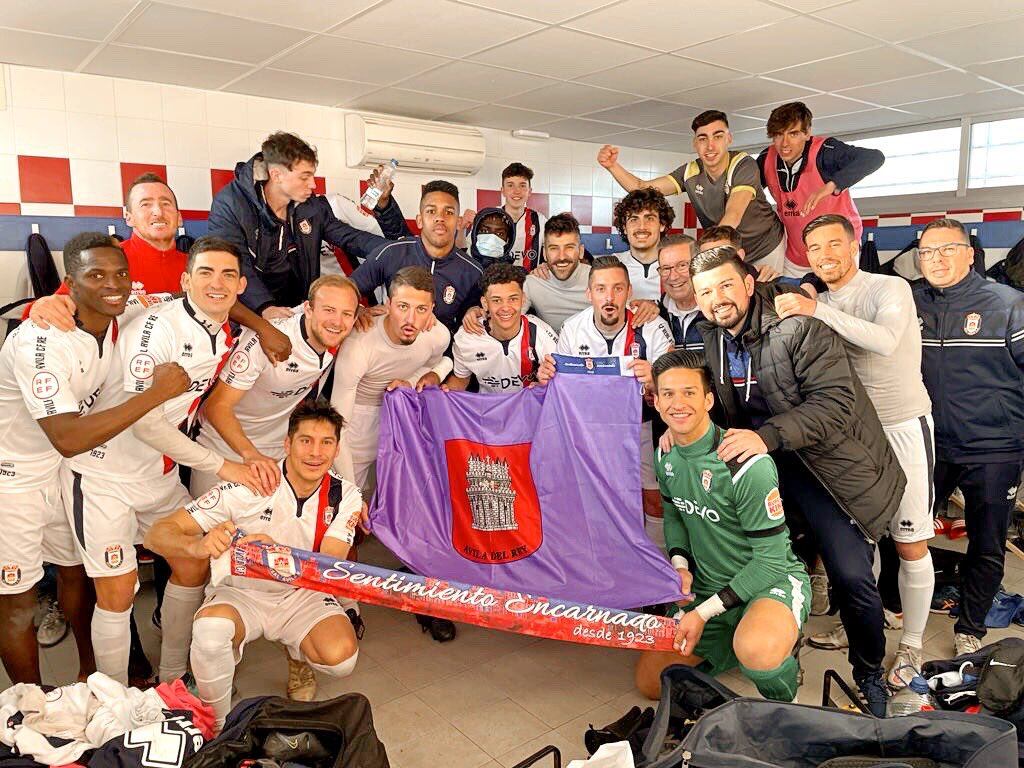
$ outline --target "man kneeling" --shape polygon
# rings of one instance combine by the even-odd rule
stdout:
[[[291,656],[307,661],[315,670],[336,677],[348,676],[354,669],[358,655],[358,641],[343,605],[332,596],[279,583],[229,575],[229,552],[236,529],[245,535],[239,542],[260,541],[316,551],[342,559],[348,555],[362,506],[360,489],[329,471],[338,453],[343,418],[324,401],[301,403],[290,416],[281,471],[282,481],[272,495],[264,498],[237,484],[224,482],[193,502],[157,522],[146,535],[145,547],[166,557],[214,558],[205,601],[194,620],[190,659],[200,698],[214,709],[219,731],[229,711],[234,670],[246,644],[262,636],[286,646]]]
[[[700,352],[676,351],[660,356],[652,369],[656,407],[668,427],[674,444],[670,452],[658,452],[656,467],[664,509],[664,532],[672,563],[680,574],[682,591],[693,605],[680,618],[674,645],[682,656],[665,652],[641,654],[636,671],[637,687],[650,698],[659,697],[660,673],[669,664],[681,663],[699,667],[713,676],[738,666],[766,698],[788,702],[795,698],[800,670],[794,651],[809,608],[810,586],[807,574],[791,548],[773,459],[766,454],[741,454],[734,460],[723,462],[716,453],[730,434],[710,421],[709,412],[714,403],[709,372]]]

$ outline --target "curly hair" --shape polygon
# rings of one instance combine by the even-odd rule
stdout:
[[[662,193],[651,187],[643,187],[629,193],[616,204],[613,211],[613,225],[620,234],[625,237],[625,222],[630,215],[638,213],[644,210],[651,210],[657,213],[662,226],[668,229],[675,219],[675,213]]]

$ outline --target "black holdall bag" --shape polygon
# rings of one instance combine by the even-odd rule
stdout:
[[[1014,768],[1018,763],[1016,732],[1012,724],[987,715],[934,711],[883,719],[834,709],[776,702],[760,699],[736,698],[706,713],[691,729],[682,744],[681,768],[820,768],[906,766],[914,768]]]
[[[220,735],[206,745],[186,764],[185,768],[232,768],[246,761],[267,758],[284,758],[310,768],[391,768],[385,750],[374,729],[369,701],[362,694],[350,693],[325,701],[299,702],[277,697],[258,697],[244,700],[232,709]]]

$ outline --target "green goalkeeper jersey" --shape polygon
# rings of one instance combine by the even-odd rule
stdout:
[[[658,452],[656,469],[664,507],[664,532],[670,556],[680,555],[686,558],[694,577],[693,590],[700,600],[718,593],[726,608],[747,602],[791,575],[803,581],[807,580],[806,571],[792,551],[773,459],[764,453],[742,462],[724,462],[717,457],[716,450],[725,432],[712,422],[704,436],[693,444],[675,447],[666,454]]]

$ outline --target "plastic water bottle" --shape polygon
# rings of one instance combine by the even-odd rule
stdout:
[[[366,214],[372,215],[375,208],[381,197],[388,185],[392,180],[398,165],[398,161],[392,158],[389,164],[383,168],[377,179],[375,184],[368,186],[359,201],[360,206]]]

